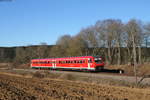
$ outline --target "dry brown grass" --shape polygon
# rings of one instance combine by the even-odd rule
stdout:
[[[68,80],[59,80],[51,79],[47,80],[44,78],[39,79],[37,78],[25,78],[16,76],[0,74],[0,99],[4,99],[4,100],[8,98],[8,100],[14,99],[15,100],[22,100],[24,97],[24,99],[35,100],[60,100],[150,100],[150,90],[148,89],[140,89],[136,88],[122,87],[106,85],[91,83],[90,82],[86,83],[80,82],[76,82]]]
[[[15,76],[18,75],[21,77],[25,77],[45,79],[45,78],[48,79],[53,79],[66,80],[80,82],[90,83],[99,84],[104,84],[114,86],[119,86],[132,87],[136,87],[138,86],[134,84],[136,83],[133,83],[121,80],[117,80],[109,78],[105,79],[107,78],[100,78],[89,76],[82,76],[79,74],[80,75],[76,75],[72,73],[54,73],[47,70],[43,71],[30,72],[22,70],[9,70],[11,71],[6,71],[5,74],[12,75],[12,76],[15,75]],[[146,88],[150,87],[150,86],[146,84],[144,84],[146,85],[140,84],[139,83],[138,88]],[[3,72],[5,71],[1,72],[0,73],[5,73]]]
[[[124,70],[124,71],[126,75],[130,75],[133,76],[134,74],[134,66],[128,65],[111,65],[106,67],[108,68],[106,69],[120,69]],[[137,68],[137,72],[138,76],[150,75],[150,63],[146,63],[144,64],[138,65]]]

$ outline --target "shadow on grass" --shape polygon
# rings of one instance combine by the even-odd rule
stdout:
[[[95,71],[86,70],[72,69],[55,69],[56,70],[64,71],[77,72],[85,72],[90,73],[88,72],[95,73],[104,73],[102,72],[107,73],[116,73],[123,74],[124,72],[124,70],[118,69],[106,69]],[[54,70],[54,69],[53,69],[53,70]]]
[[[120,74],[124,73],[124,70],[118,69],[104,69],[100,71],[97,72],[101,72],[112,73],[120,73]]]

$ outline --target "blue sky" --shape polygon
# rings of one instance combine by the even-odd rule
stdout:
[[[75,35],[80,31],[80,29],[87,27],[94,24],[98,20],[102,20],[110,18],[116,19],[120,19],[125,22],[126,22],[130,19],[134,18],[139,19],[143,21],[148,22],[150,21],[150,0],[12,0],[12,2],[7,2],[9,1],[4,2],[0,2],[0,46],[10,46],[8,47],[15,46],[19,46],[34,45],[38,44],[42,42],[45,42],[50,45],[55,43],[58,38],[62,35],[66,34]]]

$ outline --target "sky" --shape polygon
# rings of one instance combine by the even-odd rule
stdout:
[[[94,25],[98,20],[113,19],[120,19],[124,22],[126,22],[133,18],[148,22],[150,21],[150,0],[0,0],[0,47],[26,46],[29,45],[37,45],[44,42],[50,45],[54,45],[58,39],[60,37],[63,35],[68,34],[72,36],[76,35],[83,28],[85,28],[91,25]]]

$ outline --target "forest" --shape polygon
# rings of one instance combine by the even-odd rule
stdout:
[[[101,20],[96,22],[95,24],[82,29],[76,35],[72,36],[68,34],[59,37],[55,45],[47,45],[49,44],[43,42],[36,46],[32,45],[23,47],[19,47],[7,48],[7,50],[3,48],[0,48],[0,61],[3,62],[11,62],[19,64],[29,63],[31,59],[40,58],[62,57],[79,56],[95,55],[103,57],[108,65],[116,65],[133,64],[133,65],[146,63],[150,62],[150,23],[146,22],[146,23],[136,19],[131,19],[127,22],[122,22],[121,20],[117,19],[107,19],[105,20]],[[51,38],[53,37],[52,35]]]

